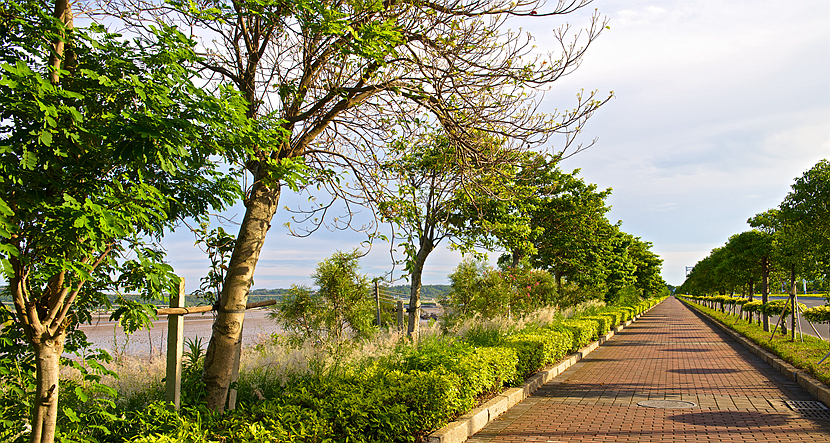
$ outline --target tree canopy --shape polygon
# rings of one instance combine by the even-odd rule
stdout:
[[[32,441],[53,441],[57,411],[59,361],[67,333],[80,321],[89,320],[89,307],[110,304],[101,290],[131,290],[156,298],[179,284],[154,241],[180,217],[199,216],[211,208],[221,208],[238,195],[236,182],[218,173],[209,156],[222,153],[220,141],[240,102],[229,95],[225,101],[207,94],[193,84],[195,55],[188,38],[171,28],[157,28],[151,40],[128,41],[98,26],[75,30],[69,3],[58,1],[53,14],[32,1],[10,2],[2,5],[0,44],[4,49],[0,71],[0,209],[3,218],[0,233],[0,258],[14,303],[16,323],[34,349],[37,383],[32,421]],[[119,311],[134,326],[152,314],[138,305],[139,312]]]

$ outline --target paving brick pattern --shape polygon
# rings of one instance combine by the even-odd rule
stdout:
[[[830,415],[825,419],[806,418],[788,407],[784,400],[815,401],[808,393],[705,321],[674,298],[668,298],[592,353],[492,422],[470,439],[467,443],[537,442],[830,442]],[[699,406],[685,409],[662,409],[637,406],[644,400],[676,400],[693,402]]]

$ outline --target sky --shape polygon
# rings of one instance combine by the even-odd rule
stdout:
[[[662,275],[669,284],[680,285],[686,270],[733,235],[749,229],[746,219],[781,203],[794,179],[822,159],[830,157],[830,3],[826,0],[801,0],[797,2],[688,0],[680,1],[595,1],[586,11],[563,18],[526,19],[509,23],[532,32],[540,52],[548,49],[552,30],[567,21],[574,27],[586,26],[594,8],[609,19],[609,27],[590,47],[580,68],[555,84],[546,94],[540,110],[567,109],[581,89],[599,91],[601,96],[613,91],[615,97],[591,118],[580,137],[585,144],[596,138],[595,146],[562,162],[563,170],[581,169],[580,177],[603,188],[612,187],[610,221],[621,220],[623,230],[653,244],[653,249],[664,261]],[[358,248],[363,237],[352,233],[320,231],[307,238],[291,238],[282,224],[288,220],[284,210],[277,213],[256,270],[254,288],[276,288],[308,283],[316,263],[337,251]],[[188,292],[198,288],[198,279],[206,273],[208,262],[190,234],[181,229],[165,240],[169,261],[179,275],[186,278]],[[461,259],[461,255],[442,246],[427,259],[423,284],[447,284],[447,276]],[[371,277],[386,274],[392,267],[388,245],[376,244],[362,262],[362,271]],[[237,206],[224,215],[241,220],[244,208]],[[303,199],[286,195],[282,203],[294,206]]]

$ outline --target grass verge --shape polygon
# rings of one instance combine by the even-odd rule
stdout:
[[[735,316],[705,307],[690,300],[678,297],[680,299],[692,308],[704,313],[747,338],[763,348],[771,352],[796,367],[806,371],[812,376],[830,387],[830,357],[821,365],[816,364],[830,351],[830,343],[804,334],[802,343],[799,335],[795,342],[790,341],[790,335],[784,336],[779,332],[770,340],[771,332],[765,332],[762,327],[754,323],[750,323],[742,319],[738,320]]]

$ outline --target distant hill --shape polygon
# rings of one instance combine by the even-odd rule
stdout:
[[[290,289],[278,288],[276,289],[257,289],[250,291],[249,296],[259,296],[272,295],[279,296],[286,295]]]
[[[263,288],[252,290],[249,295],[248,302],[256,302],[274,299],[278,299],[287,294],[289,290],[284,288],[266,289]],[[451,288],[449,285],[424,285],[421,289],[421,295],[422,299],[432,299],[439,300],[447,295]],[[397,285],[384,287],[382,293],[387,296],[402,299],[408,299],[410,291],[410,285]],[[203,304],[205,300],[199,300],[191,296],[186,299],[188,307],[197,304]],[[10,295],[0,295],[0,300],[11,308],[12,299]],[[124,297],[128,299],[139,300],[138,296],[129,294]],[[152,301],[158,306],[163,306],[167,304],[162,301]],[[109,297],[111,301],[115,301],[116,297],[113,295]],[[6,287],[0,287],[1,292]]]
[[[421,288],[421,298],[427,298],[440,299],[445,297],[451,290],[451,285],[423,285]],[[410,293],[411,287],[410,285],[397,285],[395,286],[390,286],[385,288],[384,292],[386,293],[398,295],[404,298],[408,298]]]
[[[421,294],[422,298],[433,298],[438,299],[442,298],[448,294],[451,288],[449,285],[424,285],[421,289]],[[394,297],[405,298],[409,298],[410,289],[410,285],[396,285],[394,286],[385,286],[382,290],[383,294]],[[263,296],[273,296],[280,297],[288,293],[288,289],[280,288],[275,289],[256,289],[251,291],[249,298],[256,296],[266,300],[267,298]]]

